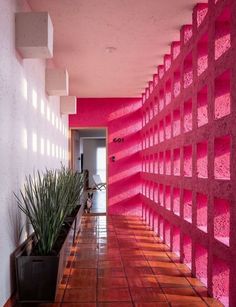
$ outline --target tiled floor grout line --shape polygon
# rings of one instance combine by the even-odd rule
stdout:
[[[187,278],[192,276],[190,274],[181,264],[170,249],[146,223],[141,219],[135,219],[111,217],[103,218],[94,215],[90,217],[84,215],[80,229],[76,237],[76,243],[72,248],[69,270],[66,273],[68,274],[65,285],[61,299],[56,306],[69,306],[77,303],[81,306],[88,304],[99,306],[123,305],[142,306],[147,295],[154,293],[147,302],[153,305],[158,303],[164,306],[175,306],[179,300],[193,304],[204,306],[212,306],[209,300],[205,300],[204,290],[200,289],[202,286],[194,283]],[[96,277],[93,287],[89,280],[88,286],[82,283],[79,287],[72,278],[73,274],[73,268],[84,271],[85,275],[81,275],[81,282],[86,275],[86,271],[95,268]],[[119,301],[117,294],[110,296],[109,289],[116,293],[115,289],[120,289],[120,293],[126,293],[127,299]],[[109,281],[109,270],[110,270],[115,283],[111,285],[107,282],[107,278]],[[74,289],[81,289],[82,294],[76,301],[77,296],[76,291],[72,291]],[[85,289],[90,289],[88,300],[84,299],[83,295],[87,293]],[[86,252],[89,255],[91,249],[92,254],[88,261],[86,257]],[[71,300],[70,294],[75,293],[74,299]],[[92,292],[95,297],[95,303],[93,300]],[[159,279],[159,274],[165,279]],[[198,286],[200,290],[200,292],[196,291]],[[137,263],[132,264],[132,261],[137,261]],[[72,292],[65,293],[68,289]],[[175,278],[181,278],[175,282]],[[155,287],[158,289],[155,295]],[[159,267],[158,262],[162,265]],[[69,283],[71,279],[72,284]]]
[[[163,293],[164,294],[168,304],[169,304],[170,307],[171,305],[168,301],[168,299],[165,292],[158,279],[158,277],[156,277],[156,275],[154,271],[152,266],[149,264],[151,269]],[[170,261],[170,263],[172,263],[176,265],[174,261],[170,257],[167,253],[166,250],[164,251],[166,255]],[[153,236],[154,238],[159,236],[157,235],[156,235],[153,229],[151,231],[153,232]],[[162,239],[159,241],[156,242],[158,243],[165,244],[163,240]],[[144,221],[142,219],[142,223],[145,225],[146,225]],[[145,257],[147,260],[146,256]],[[176,267],[178,270],[177,266]],[[149,263],[149,259],[148,262]]]
[[[142,248],[140,246],[139,248],[141,251],[144,258],[147,262],[148,264],[148,268],[149,266],[154,276],[154,273],[151,266],[150,265],[148,259],[147,259],[145,254],[144,253]],[[138,241],[136,237],[137,236],[135,233],[135,239],[138,243]],[[159,282],[157,281],[159,286],[160,286]],[[141,222],[143,223],[142,220]],[[164,292],[163,293],[164,295]]]
[[[198,294],[196,290],[192,284],[190,283],[189,282],[189,287],[191,287],[194,292],[198,295]],[[167,255],[171,262],[172,264],[173,262],[176,266],[176,264],[169,256],[165,250],[166,255]],[[207,303],[207,306],[210,306],[204,299],[200,296],[202,300],[206,305]],[[159,281],[158,283],[164,294],[166,296],[163,290],[163,288],[160,284]],[[150,266],[152,271],[155,277],[155,272],[154,272],[152,267]],[[144,221],[143,220],[142,218],[142,222],[145,226],[146,225]],[[155,237],[156,236],[158,237],[153,230],[150,231],[153,231]],[[161,243],[165,244],[163,240],[161,240]],[[144,254],[145,259],[147,260],[146,256]],[[177,265],[176,268],[178,269]],[[185,275],[184,277],[186,278]],[[158,282],[158,277],[157,280]],[[149,264],[149,261],[148,262]],[[168,302],[168,299],[167,300]]]
[[[62,306],[64,300],[65,292],[67,288],[70,276],[71,276],[72,269],[73,263],[75,259],[77,247],[77,239],[79,232],[80,234],[80,228],[78,232],[76,235],[75,241],[72,245],[72,247],[73,249],[76,245],[76,248],[73,255],[73,260],[70,261],[70,267],[68,277],[66,281],[66,284],[64,289],[63,290],[63,294],[61,299],[60,306]],[[71,257],[71,252],[70,255]]]
[[[150,264],[148,259],[144,253],[143,253],[143,248],[142,251],[142,252],[149,266],[150,267],[153,274],[158,283],[159,286],[162,291],[162,292],[165,296],[167,302],[169,306],[170,306],[170,305],[164,292],[158,280],[155,275],[155,271],[154,273],[153,269]],[[143,220],[141,220],[142,224],[144,224],[146,226],[144,222],[143,221]]]
[[[134,303],[133,298],[129,284],[129,282],[127,274],[125,268],[124,269],[124,273],[126,278],[128,289],[130,296],[132,304],[133,307],[135,307],[135,301]],[[121,259],[123,266],[124,266],[123,260],[121,256]],[[121,255],[121,251],[120,251],[120,255]],[[119,251],[120,249],[120,248],[119,246]]]
[[[63,293],[62,297],[60,301],[60,306],[62,306],[64,298],[66,287],[67,289],[68,282],[71,274],[72,266],[75,256],[75,254],[74,252],[73,259],[70,264],[70,268],[67,280],[66,279],[66,284],[64,289],[63,287]],[[74,244],[72,244],[72,247],[74,247]],[[67,269],[67,265],[66,263],[66,267]],[[71,257],[71,252],[70,255]],[[77,235],[76,236],[77,238]]]
[[[169,305],[170,307],[170,302],[169,304],[168,299],[163,289],[163,288],[160,283],[158,279],[158,277],[156,277],[156,275],[154,271],[152,266],[149,264],[151,269],[158,283],[158,284],[166,298],[167,302]],[[168,258],[169,260],[170,258],[170,263],[174,263],[174,262],[169,256],[166,251],[166,250],[164,251],[166,255]],[[164,243],[164,242],[161,238],[160,242],[158,239],[157,243],[165,244]],[[155,233],[154,230],[150,230],[153,232],[153,236],[155,239],[155,236],[158,237]],[[145,220],[144,222],[142,218],[142,222],[145,226],[146,225]],[[145,257],[147,260],[146,256]],[[149,263],[149,259],[148,262]]]
[[[150,264],[148,259],[143,251],[143,250],[142,248],[142,252],[144,256],[144,257],[146,260],[148,264],[148,265],[150,268],[153,274],[153,275],[157,281],[158,284],[160,288],[166,299],[166,301],[170,307],[170,303],[169,303],[167,298],[159,282],[157,276],[156,278],[155,273],[153,269]],[[141,220],[142,224],[148,228],[149,228],[143,220]],[[155,235],[153,230],[150,229],[151,232],[152,230],[153,234],[153,238],[154,238],[154,234]]]
[[[165,293],[162,286],[161,285],[158,280],[158,278],[157,278],[152,266],[150,265],[149,260],[145,254],[143,253],[144,257],[146,260],[152,272],[155,279],[157,280],[159,287],[164,295],[166,300],[169,306],[171,304],[169,303]],[[156,236],[153,230],[144,223],[143,220],[141,220],[142,224],[147,227],[147,230],[151,232],[152,232],[152,236],[151,236],[154,241],[155,241],[155,236]],[[171,260],[165,250],[165,253],[168,257],[169,258],[171,263],[173,263],[172,258]],[[163,241],[160,243],[164,243]],[[157,243],[159,243],[158,240]],[[142,251],[143,252],[143,248]]]

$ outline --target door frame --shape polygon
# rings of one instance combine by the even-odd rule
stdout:
[[[69,130],[68,148],[69,154],[69,168],[72,168],[70,169],[75,170],[75,166],[74,147],[74,131],[81,130],[99,130],[104,129],[105,131],[106,137],[105,135],[106,141],[106,215],[108,215],[108,200],[109,190],[108,177],[109,171],[108,173],[109,168],[108,157],[108,127],[81,127],[77,126],[79,127],[70,127]]]

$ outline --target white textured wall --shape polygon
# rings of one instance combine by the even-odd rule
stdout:
[[[16,246],[16,234],[13,230],[15,217],[16,206],[13,191],[18,192],[24,181],[24,176],[31,173],[35,170],[41,170],[46,168],[56,168],[60,166],[60,162],[67,165],[67,116],[61,117],[59,111],[59,100],[57,97],[49,98],[45,95],[44,73],[45,75],[45,61],[39,60],[22,60],[15,50],[14,43],[15,39],[14,34],[14,12],[28,9],[23,1],[9,0],[0,0],[0,47],[0,241],[1,263],[0,286],[0,306],[3,306],[11,294],[13,287],[11,277],[10,256]],[[34,146],[34,138],[37,142]],[[47,148],[47,142],[51,148]]]

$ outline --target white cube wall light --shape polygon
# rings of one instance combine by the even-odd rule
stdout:
[[[47,68],[45,72],[45,87],[46,93],[50,96],[64,96],[68,95],[69,81],[68,73],[66,69],[56,68]]]
[[[61,114],[76,114],[77,112],[77,105],[76,96],[61,96],[60,99],[60,110]]]
[[[16,48],[19,52],[23,58],[51,58],[53,55],[53,26],[48,12],[21,12],[15,14],[15,42]]]

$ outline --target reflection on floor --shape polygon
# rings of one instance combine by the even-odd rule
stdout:
[[[106,190],[99,191],[95,190],[94,192],[93,190],[93,203],[91,211],[90,211],[91,213],[102,214],[106,213]]]
[[[56,304],[46,306],[61,307],[106,307],[129,307],[134,306],[138,307],[171,306],[223,306],[214,299],[207,296],[207,291],[203,284],[196,278],[192,278],[189,269],[179,262],[179,258],[149,229],[139,218],[133,217],[114,216],[110,217],[102,216],[93,216],[85,215],[82,220],[81,230],[77,237],[76,244],[72,250],[64,277],[57,295]]]

